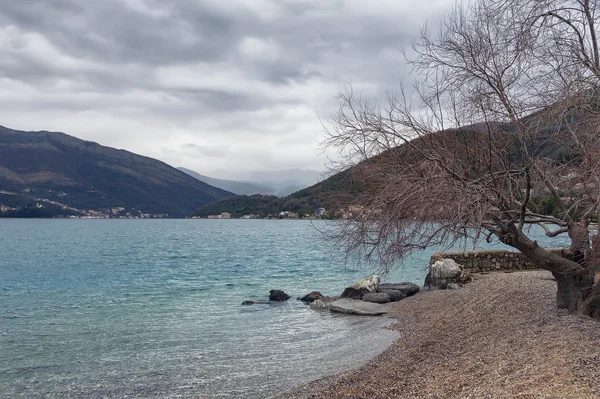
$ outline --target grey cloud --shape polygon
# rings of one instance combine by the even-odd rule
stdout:
[[[188,143],[181,146],[184,151],[193,153],[195,155],[200,155],[208,157],[222,157],[228,154],[228,149],[225,147],[210,146],[200,145],[193,143]]]
[[[394,8],[398,3],[383,2],[296,0],[259,1],[175,0],[114,0],[92,1],[68,0],[0,0],[0,78],[0,107],[14,111],[13,120],[19,120],[17,110],[43,110],[46,116],[59,109],[61,117],[73,110],[71,125],[91,129],[87,120],[77,124],[77,112],[98,111],[118,119],[130,116],[128,109],[136,109],[137,124],[145,124],[144,119],[163,121],[164,126],[178,126],[199,137],[211,133],[239,141],[263,135],[264,143],[273,142],[282,136],[301,135],[314,138],[321,127],[315,111],[324,117],[335,109],[334,97],[345,81],[362,81],[378,94],[396,88],[402,65],[398,47],[412,38],[427,14],[436,19],[440,12],[428,2],[408,8]],[[251,141],[248,146],[258,148],[253,161],[273,162],[284,157],[267,156],[263,146]],[[38,127],[29,122],[15,128],[62,130],[60,122],[47,127],[40,121]],[[128,131],[133,143],[144,141],[143,134]],[[31,88],[33,95],[22,95],[20,85]],[[160,131],[152,122],[146,122],[147,131]],[[171,151],[182,151],[181,143],[172,143]],[[292,147],[273,149],[280,152],[298,150]],[[144,149],[133,144],[130,150]],[[165,143],[156,143],[157,149]],[[207,126],[204,131],[197,126]]]

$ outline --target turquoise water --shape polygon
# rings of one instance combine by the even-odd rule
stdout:
[[[312,223],[304,221],[221,220],[0,220],[0,397],[95,398],[147,397],[254,398],[267,397],[332,373],[355,367],[387,347],[398,335],[383,327],[391,322],[385,318],[361,318],[314,311],[295,299],[278,305],[240,306],[244,299],[267,299],[269,289],[283,289],[294,298],[315,289],[334,296],[345,287],[369,274],[367,270],[346,268],[342,261],[332,256],[329,244],[322,241]],[[421,284],[431,249],[412,258],[387,281],[411,281]]]
[[[343,263],[331,258],[328,244],[322,242],[311,223],[302,221],[211,220],[0,220],[0,397],[25,397],[267,397],[283,390],[361,363],[390,344],[397,335],[381,327],[387,323],[384,318],[358,318],[313,311],[295,299],[276,305],[240,306],[244,299],[267,299],[269,289],[283,289],[295,298],[314,289],[336,295],[347,285],[366,275],[367,271],[345,269]],[[409,280],[421,281],[420,271]]]

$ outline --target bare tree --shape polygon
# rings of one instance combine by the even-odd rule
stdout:
[[[347,220],[340,221],[335,237],[346,252],[375,257],[385,266],[417,249],[467,238],[478,240],[494,236],[523,253],[540,267],[552,272],[557,280],[557,306],[600,319],[600,286],[594,278],[600,267],[600,238],[589,234],[588,225],[600,206],[600,58],[596,34],[598,19],[595,2],[585,0],[555,1],[481,0],[466,6],[457,5],[446,17],[438,35],[432,38],[424,28],[420,38],[413,45],[414,55],[409,61],[418,79],[410,95],[403,89],[398,96],[389,95],[385,106],[362,99],[350,90],[340,96],[341,106],[324,145],[337,148],[344,157],[343,168],[349,170],[364,188],[345,204]],[[531,225],[541,225],[550,237],[568,233],[572,244],[559,255],[540,246],[527,235]],[[554,212],[542,211],[537,205],[541,199],[551,201],[555,206]]]

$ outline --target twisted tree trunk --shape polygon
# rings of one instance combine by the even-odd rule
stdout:
[[[505,230],[505,234],[501,237],[503,242],[516,248],[542,269],[551,271],[557,282],[557,289],[556,302],[558,308],[565,309],[572,313],[600,319],[600,284],[594,279],[598,265],[597,259],[600,259],[600,239],[596,237],[590,250],[586,226],[585,236],[581,230],[581,225],[577,224],[569,235],[572,239],[572,244],[570,248],[563,251],[562,256],[539,246],[537,242],[532,240],[512,226]]]

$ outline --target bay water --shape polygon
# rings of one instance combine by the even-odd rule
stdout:
[[[369,268],[358,265],[349,267],[333,255],[330,244],[321,239],[316,227],[326,221],[244,220],[0,220],[0,398],[159,398],[264,398],[330,374],[356,367],[388,347],[399,335],[386,327],[392,322],[385,317],[363,318],[313,310],[294,298],[314,290],[337,296],[345,287],[370,274]],[[391,282],[410,281],[421,285],[432,249],[416,255],[384,279]],[[246,299],[267,299],[269,289],[282,289],[294,297],[287,302],[268,305],[240,306]]]

